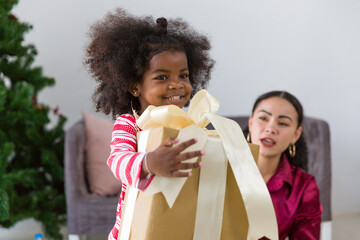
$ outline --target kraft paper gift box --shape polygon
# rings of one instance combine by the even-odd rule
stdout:
[[[185,151],[191,151],[203,149],[205,154],[202,158],[203,166],[199,169],[193,169],[191,178],[167,178],[155,176],[148,189],[140,193],[132,187],[128,187],[125,197],[120,234],[118,239],[124,240],[133,239],[172,239],[176,240],[193,239],[257,239],[265,236],[270,239],[278,239],[276,218],[269,193],[254,161],[257,157],[258,151],[258,146],[246,143],[239,126],[231,120],[220,117],[214,114],[218,107],[218,102],[203,89],[194,96],[190,106],[189,113],[194,112],[191,119],[185,112],[175,106],[152,107],[146,110],[137,123],[144,131],[138,133],[138,151],[151,151],[157,148],[167,137],[177,137],[182,141],[195,137],[199,139],[197,143]],[[217,132],[205,130],[204,127],[211,121]],[[196,158],[187,161],[192,162],[201,160]]]

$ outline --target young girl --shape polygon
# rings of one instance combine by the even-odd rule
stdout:
[[[109,14],[101,21],[92,26],[90,35],[91,41],[87,49],[87,55],[86,62],[92,75],[99,84],[93,97],[97,111],[101,110],[106,114],[112,113],[114,120],[118,115],[113,129],[111,145],[111,152],[107,162],[116,178],[122,181],[122,190],[117,209],[115,224],[107,239],[117,239],[120,226],[120,220],[126,186],[130,185],[144,191],[152,180],[155,174],[168,177],[187,177],[192,174],[178,170],[198,168],[202,163],[181,163],[184,160],[203,155],[204,151],[198,151],[181,154],[183,150],[195,143],[197,139],[191,139],[172,147],[175,143],[179,143],[177,139],[166,139],[163,144],[153,151],[148,153],[137,152],[136,145],[136,132],[141,130],[137,125],[132,109],[140,116],[149,105],[159,106],[173,104],[181,108],[187,105],[190,99],[199,89],[204,88],[209,80],[214,61],[209,57],[210,44],[207,38],[191,29],[187,23],[180,19],[168,21],[164,18],[158,18],[155,23],[152,17],[135,17],[130,15],[123,10],[119,9],[113,14]]]
[[[253,143],[260,145],[260,149],[258,161],[258,167],[266,183],[272,199],[277,217],[279,233],[279,239],[284,240],[288,235],[290,240],[299,239],[320,239],[320,233],[321,215],[322,211],[319,196],[319,190],[313,176],[305,172],[307,169],[307,149],[302,134],[303,109],[299,101],[294,96],[287,92],[281,91],[273,91],[261,95],[255,102],[252,113],[249,119],[249,125],[247,139]]]

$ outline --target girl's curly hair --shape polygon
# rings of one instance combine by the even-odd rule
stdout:
[[[279,97],[284,99],[288,101],[295,109],[298,115],[298,128],[302,125],[304,117],[303,108],[301,104],[297,98],[293,95],[288,92],[284,91],[270,91],[258,97],[255,102],[253,106],[252,113],[253,115],[255,110],[260,103],[262,101],[269,98],[274,97]],[[308,170],[308,153],[307,146],[303,132],[298,140],[295,144],[296,150],[296,155],[292,158],[289,153],[286,149],[283,154],[287,154],[286,155],[288,159],[291,164],[300,168],[306,171]],[[249,132],[249,128],[247,126],[244,130],[244,134],[246,137]]]
[[[88,67],[90,73],[98,83],[93,99],[97,111],[102,111],[106,114],[112,113],[114,120],[118,114],[131,113],[131,105],[136,110],[140,110],[140,104],[138,100],[129,93],[128,89],[136,83],[142,81],[142,76],[149,67],[150,60],[155,55],[168,50],[182,51],[186,53],[188,64],[190,82],[193,88],[192,95],[202,88],[205,88],[211,76],[211,71],[215,62],[209,55],[209,51],[211,47],[207,37],[198,33],[185,22],[181,19],[171,19],[168,21],[164,18],[158,18],[155,22],[152,17],[148,16],[144,17],[136,17],[129,14],[124,9],[118,9],[113,13],[107,14],[104,19],[100,20],[91,26],[89,34],[91,42],[87,47],[87,54],[85,59],[85,63]]]

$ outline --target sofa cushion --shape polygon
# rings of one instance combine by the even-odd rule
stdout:
[[[115,178],[111,171],[107,165],[107,159],[110,153],[110,149],[111,135],[113,127],[113,122],[95,117],[85,112],[82,113],[85,125],[86,135],[86,147],[85,145],[86,155],[85,168],[90,192],[93,194],[103,196],[110,196],[118,194],[121,192],[121,182]]]

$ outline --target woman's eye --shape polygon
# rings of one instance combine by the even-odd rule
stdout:
[[[287,123],[281,122],[278,124],[281,126],[289,126]]]
[[[260,120],[265,121],[266,119],[266,117],[261,117],[263,116],[259,117]]]

